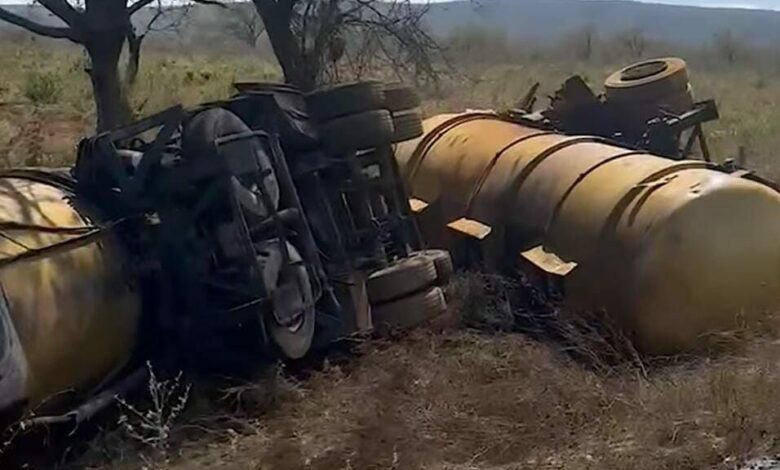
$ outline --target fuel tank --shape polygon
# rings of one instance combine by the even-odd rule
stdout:
[[[418,207],[425,207],[418,215],[423,237],[433,246],[453,249],[463,233],[479,239],[485,264],[497,268],[522,266],[561,278],[568,312],[603,310],[632,337],[639,348],[648,354],[670,354],[703,350],[725,332],[739,330],[780,310],[780,195],[772,186],[702,161],[675,161],[615,145],[596,137],[562,135],[509,122],[488,111],[435,116],[425,121],[425,133],[421,138],[401,144],[395,149],[401,172]]]
[[[77,399],[109,379],[127,363],[134,349],[141,305],[139,296],[123,272],[124,255],[110,227],[98,227],[86,207],[81,207],[68,187],[46,178],[44,173],[37,173],[36,178],[0,176],[0,366],[0,411],[19,413],[44,410],[64,401]]]

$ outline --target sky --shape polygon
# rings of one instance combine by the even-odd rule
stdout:
[[[687,5],[711,7],[725,7],[742,8],[765,9],[780,10],[780,0],[651,0],[640,0],[649,3],[660,3],[678,5]]]
[[[735,8],[761,9],[770,10],[780,10],[780,0],[628,0],[646,3],[654,3],[674,5],[686,5],[708,7]],[[426,1],[441,2],[445,2],[449,0],[411,0],[422,2]],[[0,0],[2,2],[8,0]]]
[[[634,0],[649,3],[660,3],[678,5],[689,5],[711,7],[725,7],[746,8],[767,9],[780,10],[780,0]],[[24,0],[0,0],[0,4],[15,4],[26,3]]]

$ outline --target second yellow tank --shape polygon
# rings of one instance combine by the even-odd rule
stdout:
[[[470,235],[480,238],[487,266],[513,267],[522,259],[542,270],[562,277],[567,304],[572,311],[604,310],[635,339],[637,346],[650,354],[666,354],[703,349],[724,333],[742,328],[780,310],[780,195],[770,186],[699,161],[675,161],[610,144],[599,138],[586,136],[566,136],[509,122],[488,111],[436,116],[425,122],[425,136],[399,145],[395,152],[412,197],[428,205],[418,216],[424,238],[437,247],[453,248],[459,230],[469,232],[476,223],[483,229]]]

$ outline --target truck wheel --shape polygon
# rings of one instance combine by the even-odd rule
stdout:
[[[217,148],[214,142],[219,138],[235,134],[251,132],[249,128],[236,114],[222,108],[213,108],[198,113],[186,123],[182,132],[182,157],[187,160],[210,159],[218,158]],[[254,153],[259,163],[260,171],[268,174],[260,181],[247,181],[245,177],[233,177],[232,186],[237,193],[238,199],[244,208],[262,218],[267,216],[269,211],[262,202],[260,198],[258,185],[261,185],[270,200],[274,210],[278,209],[279,199],[279,188],[270,158],[256,139],[246,139],[231,145],[227,151],[234,152],[244,155]]]
[[[338,118],[322,123],[320,135],[323,145],[328,152],[335,154],[350,151],[361,150],[390,144],[393,137],[393,123],[390,113],[385,110],[373,110]]]
[[[394,113],[411,109],[418,108],[421,104],[420,98],[413,89],[402,84],[397,83],[383,85],[384,103],[382,107]]]
[[[381,108],[384,100],[384,96],[381,86],[378,82],[357,82],[316,90],[306,96],[308,111],[317,120],[324,121]]]
[[[369,300],[372,305],[379,304],[400,298],[421,290],[435,282],[437,276],[436,269],[432,261],[425,257],[414,256],[402,259],[388,267],[382,269],[371,274],[368,279],[366,285]]]
[[[446,312],[447,306],[443,291],[438,287],[433,287],[427,290],[378,306],[372,306],[372,320],[375,332],[382,336],[386,336],[394,331],[411,329],[435,318]]]
[[[283,357],[289,359],[300,359],[310,350],[313,339],[315,326],[315,312],[313,294],[307,270],[299,253],[292,244],[287,243],[289,259],[294,265],[286,271],[282,267],[282,254],[278,240],[269,240],[261,243],[258,247],[258,266],[266,291],[270,294],[272,301],[268,303],[275,308],[286,308],[288,305],[280,305],[281,302],[298,301],[303,305],[302,311],[296,312],[293,323],[289,325],[282,325],[278,323],[272,311],[264,314],[265,324],[278,353]],[[284,296],[274,296],[275,292],[282,288],[296,286],[295,290],[302,297],[294,299]]]
[[[392,113],[393,132],[392,143],[398,143],[414,139],[423,135],[424,131],[422,121],[422,114],[419,108]]]
[[[413,255],[424,257],[432,261],[435,267],[437,275],[436,283],[440,286],[446,285],[450,280],[454,271],[454,267],[452,258],[449,252],[445,250],[430,249],[413,253]]]

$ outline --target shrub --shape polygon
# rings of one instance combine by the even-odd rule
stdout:
[[[34,104],[53,104],[58,102],[62,93],[61,76],[56,72],[36,70],[31,70],[26,76],[23,85],[23,95]]]

